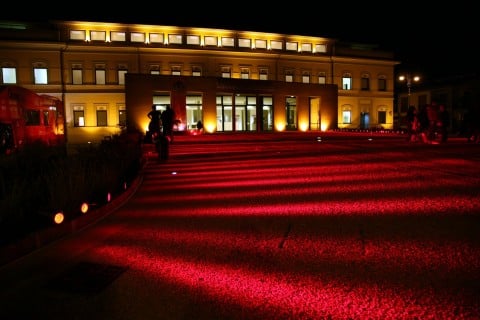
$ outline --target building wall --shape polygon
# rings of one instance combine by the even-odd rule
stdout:
[[[318,130],[318,118],[323,124],[330,123],[324,128],[360,128],[362,114],[368,113],[371,127],[393,128],[394,66],[398,63],[392,59],[393,54],[363,48],[341,47],[334,39],[254,32],[161,26],[130,25],[113,23],[77,22],[62,21],[56,24],[53,34],[48,37],[37,27],[25,30],[25,34],[17,41],[0,31],[0,66],[14,66],[17,71],[17,84],[39,93],[47,93],[60,98],[65,102],[67,141],[73,143],[95,142],[119,133],[123,129],[119,122],[119,111],[126,107],[127,123],[140,128],[145,121],[146,113],[152,104],[152,93],[156,90],[171,91],[172,83],[181,78],[172,78],[172,72],[179,72],[187,91],[195,91],[203,95],[203,121],[214,122],[216,109],[216,95],[220,92],[231,94],[238,92],[260,96],[266,94],[274,97],[274,130],[283,130],[285,119],[285,96],[295,96],[297,103],[298,130]],[[204,43],[200,45],[142,42],[132,42],[129,35],[134,32],[148,36],[152,34],[162,35],[167,39],[173,34],[185,38],[193,34],[203,41],[209,37],[218,40],[219,46]],[[119,83],[119,70],[127,70],[127,78],[140,79],[135,75],[146,75],[149,80],[140,80],[146,86],[139,89],[136,85]],[[32,69],[36,66],[45,66],[48,70],[48,84],[34,85]],[[298,45],[298,50],[261,48],[261,41],[269,44],[273,41]],[[85,126],[75,126],[73,121],[74,109],[83,106],[85,113]],[[106,108],[108,116],[108,125],[97,127],[96,108]],[[324,52],[305,52],[303,46],[309,44],[326,46]],[[96,84],[95,70],[99,68],[105,69],[105,84]],[[348,90],[342,89],[342,77],[348,73],[352,78],[352,87]],[[346,108],[351,109],[352,121],[348,123],[341,122],[342,111]],[[82,70],[82,84],[73,84],[73,69]],[[85,32],[86,37],[83,41],[70,39],[71,31]],[[107,41],[96,41],[91,39],[92,32],[105,32]],[[220,40],[226,37],[235,40],[235,46],[229,47],[220,45]],[[125,33],[125,41],[112,41],[111,32]],[[237,44],[240,39],[251,41],[252,47],[241,47]],[[361,87],[362,79],[366,75],[370,80],[368,90]],[[385,123],[378,124],[379,110],[387,114]],[[386,90],[380,90],[377,82],[381,76],[386,82]],[[156,71],[166,79],[154,80],[148,75]],[[230,71],[230,79],[222,79],[225,69]],[[319,84],[319,75],[325,76],[325,84]],[[248,71],[248,80],[241,79],[244,71]],[[286,82],[287,75],[292,75],[292,82]],[[200,72],[200,77],[194,76],[194,71]],[[258,80],[265,74],[268,80]],[[134,87],[134,95],[128,91]],[[308,83],[304,83],[304,77],[308,78]]]

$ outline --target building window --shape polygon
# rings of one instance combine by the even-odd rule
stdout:
[[[301,46],[301,51],[304,52],[312,52],[312,44],[310,43],[302,43]]]
[[[232,120],[233,122],[233,101],[232,96],[216,96],[216,109],[217,127],[217,131],[232,131],[233,129]]]
[[[39,68],[35,67],[34,70],[34,83],[37,84],[48,84],[48,75],[47,68]]]
[[[361,80],[361,89],[362,91],[366,91],[370,90],[370,79],[368,74],[363,74]]]
[[[159,75],[160,73],[160,69],[159,65],[150,65],[150,74],[155,75]]]
[[[79,85],[83,84],[83,70],[80,68],[76,68],[76,67],[72,69],[72,84],[75,85]]]
[[[12,67],[2,67],[2,83],[7,84],[15,84],[17,83],[16,76],[16,68]]]
[[[262,80],[268,80],[268,69],[264,68],[263,68],[259,70],[259,79]]]
[[[342,112],[342,123],[347,124],[351,124],[351,111],[349,110],[345,110],[343,111]]]
[[[202,75],[202,71],[201,67],[197,66],[193,66],[192,69],[192,76],[200,76]]]
[[[291,51],[298,51],[298,43],[296,42],[286,42],[286,50]]]
[[[386,124],[386,111],[381,110],[383,111],[378,111],[378,123],[381,124]]]
[[[169,34],[168,37],[169,44],[182,44],[182,35],[176,34]]]
[[[352,81],[351,74],[347,73],[345,73],[342,77],[342,89],[345,90],[351,90],[352,88]]]
[[[288,70],[287,72],[286,70],[285,77],[285,81],[288,82],[293,82],[293,71]]]
[[[241,79],[249,79],[249,69],[247,68],[241,68]]]
[[[107,107],[105,106],[97,106],[96,110],[97,126],[100,127],[104,127],[108,125],[107,120]]]
[[[240,38],[239,40],[238,38],[238,46],[242,48],[251,48],[251,39]]]
[[[321,84],[326,84],[326,74],[324,73],[320,73],[318,77],[318,83]]]
[[[386,91],[387,89],[387,82],[385,76],[380,76],[380,78],[378,80],[378,90],[381,91]]]
[[[326,53],[326,45],[324,44],[316,44],[315,47],[315,52],[318,53]]]
[[[113,31],[115,32],[111,32],[110,37],[111,37],[111,41],[124,42],[126,41],[126,36],[125,32],[119,32]]]
[[[187,129],[196,129],[197,127],[197,123],[200,121],[204,122],[203,121],[202,106],[202,96],[200,95],[187,95],[186,98],[186,105]]]
[[[82,106],[73,106],[73,111],[74,127],[83,127],[85,126],[85,122],[84,107]]]
[[[234,38],[227,37],[223,37],[222,36],[221,41],[222,46],[227,47],[234,47]]]
[[[216,46],[218,45],[218,41],[217,37],[213,36],[205,36],[204,38],[204,42],[205,46]]]
[[[127,122],[126,117],[126,110],[124,105],[123,105],[118,108],[118,112],[119,126],[122,127],[126,127]]]
[[[145,37],[145,33],[133,32],[130,35],[130,41],[133,42],[139,42],[144,43],[146,38]]]
[[[286,125],[286,129],[289,130],[296,130],[297,128],[297,112],[296,97],[287,97],[285,103]]]
[[[222,78],[231,78],[231,68],[229,67],[222,67],[221,70]]]
[[[78,40],[85,41],[86,39],[86,34],[85,30],[71,30],[70,33],[70,40]]]
[[[106,41],[106,32],[104,31],[91,31],[90,34],[90,40],[93,41]]]
[[[182,75],[181,74],[181,67],[179,66],[171,66],[171,75],[178,76]]]
[[[118,72],[118,84],[121,85],[125,85],[125,76],[128,71],[125,69],[119,69]]]
[[[303,72],[302,77],[302,82],[305,83],[310,83],[310,74],[307,72]]]
[[[105,85],[106,83],[106,70],[103,68],[97,68],[95,71],[95,80],[97,85]]]
[[[187,44],[190,45],[200,45],[200,36],[196,35],[188,35],[186,38]]]
[[[152,43],[158,43],[162,44],[164,41],[164,37],[163,33],[150,33],[149,36],[149,42]]]
[[[267,47],[267,41],[265,40],[260,39],[256,39],[255,42],[255,48],[260,49],[266,49]]]
[[[283,42],[281,41],[271,40],[270,43],[271,49],[278,50],[282,50],[283,48]]]

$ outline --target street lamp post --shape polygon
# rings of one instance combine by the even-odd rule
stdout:
[[[410,107],[410,100],[412,83],[414,82],[418,82],[420,81],[420,77],[417,75],[413,75],[409,73],[405,74],[407,75],[400,75],[398,79],[402,82],[406,82],[406,83],[408,90],[408,104],[407,108]]]

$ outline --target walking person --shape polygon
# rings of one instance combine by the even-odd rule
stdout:
[[[437,127],[439,127],[440,139],[441,142],[444,143],[447,141],[448,137],[448,130],[450,119],[449,114],[445,107],[445,105],[441,104],[439,105],[438,116]]]
[[[171,106],[167,106],[166,110],[162,112],[161,116],[161,120],[163,128],[163,136],[167,137],[170,141],[171,142],[173,142],[173,128],[175,116],[175,114]]]
[[[148,127],[148,140],[152,140],[152,138],[156,133],[156,135],[160,135],[161,123],[161,111],[160,111],[156,109],[156,105],[154,104],[151,109],[151,110],[147,115],[150,120]]]

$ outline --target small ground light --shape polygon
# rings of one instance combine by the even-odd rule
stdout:
[[[88,213],[89,207],[88,203],[85,202],[81,204],[80,211],[85,214],[87,211]]]
[[[123,187],[125,191],[127,188],[127,182],[124,182]]]
[[[319,136],[315,139],[319,142],[323,141],[321,140],[323,139]]]
[[[175,171],[174,171],[170,174],[175,175],[178,173]]]
[[[53,218],[54,223],[57,224],[61,224],[64,220],[65,218],[63,212],[60,211],[56,213],[55,214]]]
[[[111,200],[111,194],[112,193],[108,192],[107,197],[107,202],[110,202]]]

